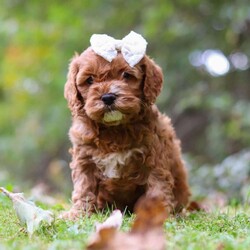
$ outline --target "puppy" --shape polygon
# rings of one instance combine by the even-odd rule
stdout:
[[[72,171],[73,188],[72,199],[73,205],[70,211],[63,215],[67,218],[74,219],[81,215],[89,214],[96,210],[102,209],[108,206],[112,206],[122,210],[127,209],[132,211],[137,200],[143,195],[151,197],[156,196],[161,199],[168,212],[178,212],[187,205],[190,194],[185,167],[181,158],[180,142],[177,138],[169,117],[160,113],[154,103],[162,88],[163,76],[161,69],[152,59],[143,54],[139,62],[132,67],[125,59],[119,47],[113,59],[109,61],[96,53],[91,46],[82,53],[82,54],[74,56],[70,64],[68,78],[65,87],[65,96],[72,114],[72,125],[69,132],[69,136],[73,146],[71,150],[72,160],[70,167]]]

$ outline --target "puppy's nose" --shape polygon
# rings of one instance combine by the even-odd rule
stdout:
[[[101,100],[107,105],[112,105],[114,102],[116,98],[116,97],[115,95],[111,93],[106,93],[108,94],[105,94],[101,96]]]

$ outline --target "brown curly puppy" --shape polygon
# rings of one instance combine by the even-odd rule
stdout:
[[[73,148],[71,149],[72,159],[70,166],[74,188],[72,196],[73,207],[63,217],[74,218],[82,214],[90,213],[97,209],[102,209],[110,205],[120,209],[128,209],[132,211],[137,200],[143,195],[160,197],[164,203],[168,212],[179,211],[188,203],[190,194],[185,167],[181,158],[181,151],[179,141],[168,117],[160,113],[154,103],[162,88],[163,78],[161,69],[146,54],[134,67],[130,67],[120,52],[112,62],[107,61],[95,53],[92,49],[88,48],[81,55],[77,55],[73,58],[69,68],[68,80],[65,86],[65,96],[72,114],[73,123],[69,133]]]

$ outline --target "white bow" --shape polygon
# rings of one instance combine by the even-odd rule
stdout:
[[[110,62],[117,56],[118,51],[122,51],[121,52],[126,62],[132,67],[133,67],[142,59],[146,52],[147,42],[140,34],[136,33],[132,30],[130,33],[121,40],[118,40],[105,34],[93,34],[90,39],[91,48],[92,48],[95,53],[102,57],[106,60]]]

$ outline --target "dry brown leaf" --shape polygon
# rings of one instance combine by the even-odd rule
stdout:
[[[167,216],[166,211],[163,205],[159,199],[155,198],[145,198],[140,200],[136,209],[136,218],[134,223],[130,232],[126,233],[118,232],[116,228],[112,227],[99,229],[101,230],[96,233],[87,247],[87,250],[126,250],[130,249],[137,250],[165,250],[165,237],[163,229],[163,225],[165,220]]]
[[[162,202],[156,197],[153,197],[149,198],[142,198],[137,204],[135,208],[136,218],[132,228],[132,232],[140,232],[142,233],[149,230],[150,229],[162,227],[163,224],[167,217],[167,213],[165,208]]]

